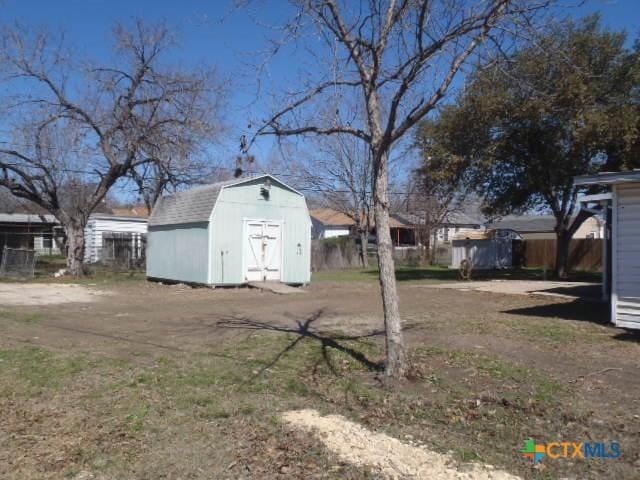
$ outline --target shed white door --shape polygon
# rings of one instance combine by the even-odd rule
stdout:
[[[246,235],[244,252],[246,273],[244,278],[248,281],[280,280],[281,262],[281,225],[279,222],[265,221],[259,221],[247,220],[245,229]]]

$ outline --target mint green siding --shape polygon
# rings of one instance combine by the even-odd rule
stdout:
[[[147,250],[147,277],[193,283],[208,283],[208,256],[209,234],[207,223],[149,227]]]
[[[265,200],[260,194],[260,188],[264,183],[264,179],[258,179],[237,185],[227,186],[222,189],[212,215],[211,284],[245,284],[244,245],[244,220],[268,220],[282,222],[282,250],[281,281],[285,283],[300,284],[310,282],[310,243],[311,223],[305,200],[303,196],[276,182],[272,182],[269,199]]]
[[[310,263],[311,221],[304,196],[269,175],[265,175],[257,178],[223,182],[195,188],[160,200],[150,218],[147,249],[147,276],[153,278],[213,285],[238,285],[247,283],[247,269],[253,272],[249,278],[255,279],[256,272],[260,272],[259,277],[291,284],[302,284],[310,282]],[[261,248],[250,243],[245,221],[252,221],[253,229],[258,222],[258,227],[275,234],[254,234],[251,238],[262,246],[262,257],[255,253]],[[248,259],[251,253],[262,259],[263,269],[249,268]],[[279,266],[276,270],[269,265],[265,270],[264,263],[272,261]],[[269,190],[268,199],[260,192],[263,187]],[[269,250],[276,244],[275,237],[279,238],[278,249]],[[271,254],[278,251],[279,259]]]

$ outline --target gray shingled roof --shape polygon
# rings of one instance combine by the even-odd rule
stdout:
[[[556,218],[551,215],[524,215],[520,216],[510,215],[488,223],[486,227],[493,229],[509,229],[518,232],[553,232],[555,229]]]
[[[482,225],[485,221],[485,220],[467,213],[455,211],[456,212],[449,212],[446,216],[441,225]],[[404,223],[408,225],[417,225],[424,224],[425,212],[415,211],[417,212],[401,212],[393,213],[392,216]]]
[[[156,204],[149,218],[149,226],[177,225],[182,224],[208,222],[219,195],[224,186],[237,185],[262,179],[268,177],[283,187],[302,196],[301,193],[269,174],[262,174],[257,176],[230,180],[202,186],[161,198]]]
[[[216,202],[221,191],[224,186],[233,184],[242,183],[242,180],[235,179],[194,188],[186,191],[176,193],[173,195],[161,198],[156,204],[149,219],[149,226],[155,226],[208,222]]]
[[[28,214],[16,213],[0,213],[0,222],[7,223],[49,223],[53,224],[55,223],[59,223],[57,219],[52,215],[49,214],[45,215]]]

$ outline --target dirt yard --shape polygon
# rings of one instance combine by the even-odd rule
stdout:
[[[19,305],[23,306],[50,305],[74,303],[86,303],[94,301],[97,297],[105,294],[107,292],[87,288],[81,285],[65,284],[30,283],[31,284],[11,283],[0,283],[0,306]]]
[[[430,288],[418,282],[400,283],[401,304],[413,365],[411,379],[402,383],[386,383],[378,371],[383,354],[381,307],[376,283],[333,280],[313,283],[306,295],[282,295],[246,289],[202,289],[154,284],[139,280],[70,288],[92,300],[53,304],[10,304],[2,292],[27,286],[0,283],[0,478],[150,479],[169,478],[379,478],[387,472],[375,462],[352,462],[303,429],[292,427],[284,418],[285,412],[311,408],[321,415],[336,414],[368,431],[447,457],[459,471],[474,471],[467,463],[487,465],[523,478],[637,478],[640,467],[640,336],[605,325],[605,305],[573,299]],[[618,459],[546,458],[536,467],[519,453],[528,437],[540,442],[619,442],[622,454]]]

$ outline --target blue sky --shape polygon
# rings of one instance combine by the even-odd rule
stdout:
[[[46,26],[54,30],[63,29],[78,53],[98,60],[110,56],[110,31],[115,21],[141,17],[148,21],[163,20],[178,31],[181,47],[173,60],[180,63],[207,63],[215,66],[230,83],[232,92],[229,107],[229,128],[227,138],[228,148],[221,150],[219,154],[230,158],[249,117],[260,118],[264,113],[255,106],[247,107],[254,97],[255,87],[248,78],[242,76],[251,53],[264,48],[264,32],[245,11],[233,11],[233,0],[153,0],[3,0],[3,22],[18,22],[30,26]],[[570,15],[576,18],[595,11],[602,12],[604,23],[611,28],[627,30],[633,40],[640,31],[640,0],[593,0],[580,7],[565,10]],[[274,75],[267,87],[275,87],[289,76],[294,75],[298,57],[282,56],[269,69]],[[289,8],[286,0],[258,1],[270,6],[260,9],[272,18],[260,18],[268,24],[286,16]],[[273,148],[272,142],[262,142],[255,153],[260,157],[268,156]],[[564,0],[564,4],[575,4],[580,0]]]

